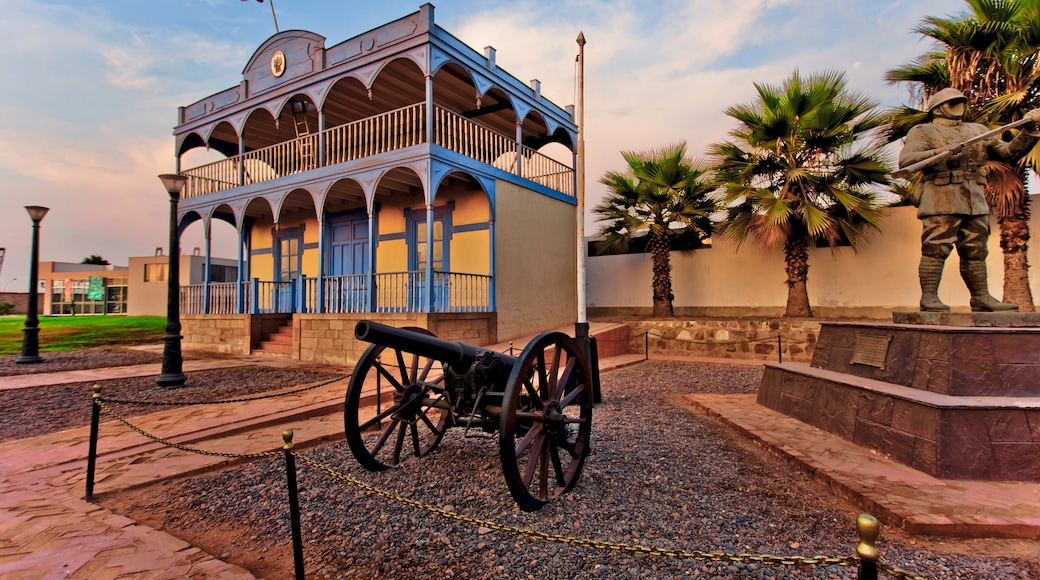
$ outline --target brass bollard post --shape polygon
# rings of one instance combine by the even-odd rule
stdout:
[[[292,441],[294,433],[291,429],[283,430],[282,436],[285,443],[283,447],[286,465],[288,492],[289,498],[295,579],[300,580],[305,580],[304,563],[302,549],[302,537],[300,521],[300,515],[295,458],[293,454],[294,445]]]
[[[857,517],[856,525],[860,540],[856,547],[856,553],[860,560],[858,579],[863,580],[878,580],[878,567],[879,551],[875,545],[880,531],[880,524],[876,518],[868,514],[862,514]]]
[[[100,414],[101,385],[95,384],[93,387],[93,393],[91,401],[92,409],[88,451],[86,479],[85,498],[88,502],[93,500],[93,492],[95,477],[95,473]]]

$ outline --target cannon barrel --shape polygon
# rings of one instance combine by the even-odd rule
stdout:
[[[444,340],[431,336],[370,321],[364,320],[357,323],[355,327],[355,337],[360,340],[388,347],[395,348],[449,364],[454,371],[463,374],[486,349],[464,343]]]

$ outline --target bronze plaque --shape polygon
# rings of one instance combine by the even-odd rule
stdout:
[[[876,367],[884,371],[887,356],[887,352],[892,336],[869,335],[859,334],[856,338],[856,342],[850,362],[854,364],[861,364]]]

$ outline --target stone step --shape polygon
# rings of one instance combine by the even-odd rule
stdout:
[[[259,350],[265,352],[273,353],[292,354],[292,347],[291,340],[289,343],[270,341],[261,341]]]
[[[292,345],[293,336],[291,330],[287,333],[280,333],[271,334],[265,342],[276,343],[288,344]]]
[[[1040,421],[1040,397],[1004,396],[953,396],[793,363],[777,364],[766,364],[757,398],[757,403],[855,443],[881,452],[900,462],[938,478],[964,480],[1040,482],[1040,441],[1032,436],[1030,425]]]

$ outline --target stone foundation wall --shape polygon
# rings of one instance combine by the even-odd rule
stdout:
[[[782,354],[783,361],[807,362],[811,359],[821,325],[818,321],[807,319],[759,318],[720,319],[699,318],[674,320],[670,319],[618,320],[629,326],[628,353],[644,353],[648,346],[650,355],[700,356],[705,357],[778,361]]]
[[[444,340],[459,341],[480,346],[496,342],[496,316],[490,313],[454,314],[429,314],[421,313],[381,314],[366,313],[362,314],[297,314],[293,316],[294,336],[293,347],[294,359],[347,366],[354,365],[371,343],[357,341],[354,337],[354,327],[359,320],[369,320],[396,327],[414,326],[427,329]]]
[[[237,354],[249,354],[251,350],[250,339],[250,314],[236,314],[234,315],[184,315],[180,318],[182,329],[183,340],[181,344],[183,349],[195,349]]]

